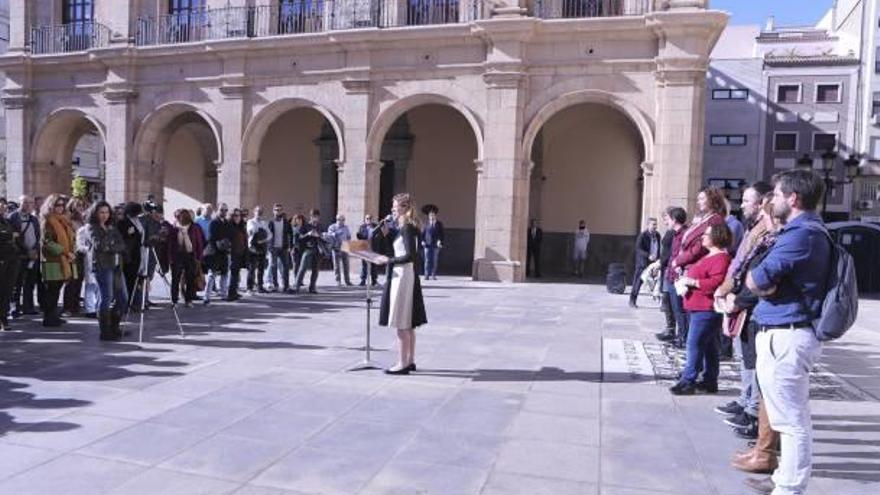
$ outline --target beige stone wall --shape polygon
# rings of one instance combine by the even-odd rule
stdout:
[[[259,177],[258,202],[267,211],[276,202],[282,203],[288,213],[300,213],[307,214],[308,210],[319,205],[320,181],[320,168],[318,151],[315,140],[319,137],[324,118],[321,114],[314,110],[302,108],[285,113],[270,125],[260,148],[259,162],[256,168]],[[249,209],[254,205],[246,205]]]
[[[641,161],[641,139],[631,121],[619,111],[599,104],[582,104],[562,110],[548,121],[543,128],[542,155],[541,168],[536,171],[543,175],[539,198],[534,198],[533,212],[541,221],[545,232],[569,232],[575,229],[579,220],[584,218],[590,231],[597,234],[630,235],[638,231],[640,198],[641,194],[637,180]],[[537,172],[532,180],[542,180]]]
[[[194,209],[205,202],[214,202],[216,198],[210,195],[209,185],[206,179],[205,154],[191,129],[187,126],[183,126],[174,133],[168,144],[165,159],[166,166],[164,182],[164,191],[165,209],[168,214],[180,208]]]
[[[477,176],[474,163],[477,155],[476,141],[472,129],[463,116],[452,108],[438,105],[424,105],[410,110],[407,114],[410,124],[410,130],[415,137],[412,161],[407,170],[407,184],[419,206],[430,203],[436,204],[441,210],[441,217],[445,226],[452,228],[473,229],[475,224],[475,211]]]

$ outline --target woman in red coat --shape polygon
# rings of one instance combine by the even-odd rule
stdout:
[[[702,239],[703,235],[709,227],[716,225],[724,225],[727,214],[727,204],[721,190],[713,186],[708,186],[700,191],[697,197],[697,213],[693,218],[691,225],[681,235],[679,249],[673,249],[673,257],[667,270],[669,282],[673,283],[680,277],[694,264],[704,257],[708,252],[707,248],[703,246]],[[688,325],[679,334],[680,339],[674,344],[681,349],[687,343]],[[686,324],[688,319],[684,318]],[[678,303],[681,301],[672,301]]]
[[[719,354],[718,343],[723,315],[714,311],[714,293],[724,280],[731,258],[727,251],[732,239],[730,229],[723,223],[706,228],[702,236],[701,244],[708,253],[689,268],[686,275],[680,278],[676,285],[678,291],[685,294],[684,306],[689,315],[689,332],[687,340],[687,359],[680,381],[669,390],[676,395],[692,395],[699,388],[710,393],[717,393],[717,382],[719,370]],[[702,363],[705,363],[703,382],[698,385],[696,380]]]

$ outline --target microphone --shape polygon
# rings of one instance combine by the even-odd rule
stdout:
[[[384,224],[393,222],[393,216],[390,214],[378,222],[377,226],[373,228],[371,232],[371,236],[380,230],[381,228]]]

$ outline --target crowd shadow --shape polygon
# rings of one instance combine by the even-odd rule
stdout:
[[[474,382],[569,382],[610,383],[631,383],[654,382],[656,378],[652,376],[613,372],[598,372],[576,371],[570,372],[557,367],[543,367],[539,370],[478,368],[474,369],[419,369],[414,375],[419,376],[428,376],[445,378],[468,379]]]
[[[846,415],[816,414],[812,416],[814,422],[813,428],[816,433],[813,468],[813,477],[877,483],[880,482],[880,456],[877,451],[880,446],[880,415]],[[836,449],[839,445],[849,447],[848,451],[823,451],[825,446]],[[848,436],[841,438],[826,438],[824,434],[841,433]]]

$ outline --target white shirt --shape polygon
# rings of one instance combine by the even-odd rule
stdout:
[[[267,236],[267,241],[271,241],[272,237],[272,232],[268,229],[268,225],[265,221],[252,218],[248,220],[246,225],[246,229],[248,237],[248,244],[250,245],[252,241],[255,234],[261,229],[265,231]]]
[[[574,234],[574,247],[575,251],[580,252],[585,252],[587,251],[590,238],[590,232],[585,228],[576,230]]]
[[[273,227],[276,234],[272,237],[273,243],[274,248],[279,249],[283,248],[284,234],[284,219],[280,220],[273,220]]]

